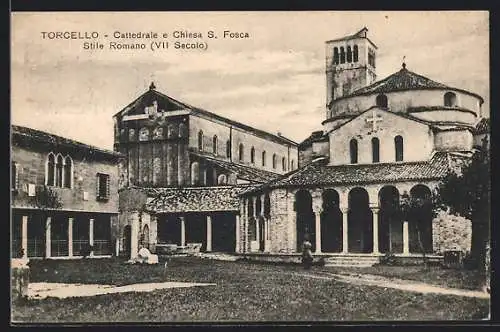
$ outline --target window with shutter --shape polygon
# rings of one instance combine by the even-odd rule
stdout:
[[[99,200],[108,200],[110,196],[110,177],[108,174],[98,173],[97,176],[97,182],[96,189],[97,193],[96,193],[98,201]]]

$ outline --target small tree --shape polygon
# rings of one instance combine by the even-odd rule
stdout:
[[[490,239],[490,234],[489,230],[490,226],[491,184],[490,177],[490,153],[486,137],[482,143],[482,148],[474,153],[470,162],[458,172],[452,172],[443,180],[438,189],[438,194],[439,204],[443,206],[449,207],[451,213],[463,216],[472,221],[471,259],[474,267],[484,267],[486,248]]]
[[[34,196],[29,197],[29,203],[39,211],[42,220],[47,220],[50,214],[50,211],[56,209],[61,209],[63,205],[59,196],[58,193],[48,186],[44,185],[45,186],[37,186]],[[44,226],[45,232],[47,226]],[[45,251],[44,256],[45,258]]]

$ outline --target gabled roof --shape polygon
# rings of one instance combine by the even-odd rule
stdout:
[[[81,150],[96,153],[107,156],[116,157],[125,157],[122,153],[104,149],[90,145],[67,138],[36,129],[17,125],[12,125],[11,130],[13,141],[18,142],[24,142],[29,144],[35,142],[46,144],[53,147],[58,147],[58,146]]]
[[[156,197],[150,203],[146,204],[146,210],[156,213],[197,212],[237,211],[239,211],[239,194],[244,191],[248,190],[251,186],[246,185],[244,186],[229,186],[207,187],[168,188],[155,188]]]
[[[375,183],[384,183],[389,182],[433,180],[443,178],[448,172],[449,166],[448,153],[442,152],[436,152],[429,161],[383,163],[363,164],[330,166],[326,165],[326,159],[319,160],[282,176],[278,179],[270,182],[254,189],[254,191],[270,188],[305,186],[344,185]]]
[[[190,111],[194,115],[200,115],[223,122],[233,126],[250,132],[258,136],[283,144],[296,146],[299,144],[292,140],[281,135],[275,135],[270,133],[221,116],[212,112],[179,101],[156,90],[153,83],[148,90],[120,111],[116,113],[113,117],[137,114],[136,111],[142,113],[145,107],[151,105],[153,101],[157,101],[159,110],[167,111],[186,110]]]
[[[264,183],[278,178],[280,174],[236,163],[222,160],[214,158],[204,155],[192,152],[189,153],[203,159],[209,163],[215,165],[228,171],[236,174],[239,179],[246,180],[251,182]]]
[[[369,94],[389,93],[389,92],[410,90],[427,89],[442,89],[458,91],[472,95],[480,99],[482,104],[483,98],[478,95],[465,90],[454,88],[430,79],[424,76],[415,73],[406,69],[406,65],[404,63],[402,69],[395,73],[385,78],[370,85],[354,91],[345,97],[345,98],[353,96]],[[343,99],[342,97],[337,99]]]

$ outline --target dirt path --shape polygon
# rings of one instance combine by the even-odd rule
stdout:
[[[42,299],[48,297],[66,298],[71,297],[80,297],[93,296],[114,293],[137,292],[148,292],[159,289],[176,288],[203,286],[211,286],[217,284],[209,283],[198,283],[176,282],[163,282],[159,283],[144,283],[132,284],[124,286],[105,285],[97,284],[76,284],[54,283],[29,283],[28,297],[36,299]]]
[[[350,275],[340,274],[336,274],[327,272],[315,271],[316,272],[302,273],[295,273],[298,275],[311,278],[327,280],[333,280],[358,285],[368,285],[380,287],[397,289],[405,291],[421,293],[425,294],[430,293],[446,295],[453,295],[457,296],[481,298],[486,299],[490,299],[490,295],[484,292],[478,291],[450,288],[409,280],[393,278],[388,278],[380,276],[367,274]]]

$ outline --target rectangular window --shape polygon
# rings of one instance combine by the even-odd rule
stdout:
[[[110,196],[110,178],[109,174],[99,173],[97,173],[97,199],[100,200],[108,200]]]
[[[11,189],[13,190],[17,190],[19,186],[19,175],[18,177],[19,171],[19,167],[17,163],[15,162],[11,162]]]

